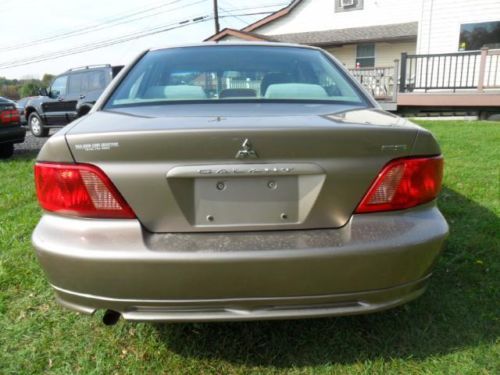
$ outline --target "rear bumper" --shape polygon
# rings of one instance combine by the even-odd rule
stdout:
[[[24,142],[25,139],[26,129],[23,128],[19,126],[14,126],[16,127],[3,127],[5,128],[0,127],[0,144],[11,143],[20,143]]]
[[[385,310],[408,302],[420,296],[425,290],[429,276],[423,279],[394,288],[365,292],[316,296],[239,299],[195,300],[133,300],[113,299],[92,295],[86,295],[63,290],[54,286],[56,297],[60,304],[72,310],[90,314],[99,308],[119,311],[125,319],[135,321],[221,321],[290,319],[365,314]]]
[[[448,232],[448,226],[437,208],[429,206],[397,213],[354,215],[345,227],[338,229],[240,233],[152,234],[143,230],[136,220],[86,220],[66,218],[45,214],[33,234],[33,241],[37,254],[61,304],[81,312],[92,313],[97,309],[118,310],[126,319],[146,321],[197,321],[299,318],[366,313],[391,308],[417,297],[425,290],[426,283]]]

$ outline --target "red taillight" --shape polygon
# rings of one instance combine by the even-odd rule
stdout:
[[[11,124],[16,123],[16,124],[20,122],[20,117],[18,111],[14,109],[8,109],[10,110],[6,110],[0,111],[0,124]]]
[[[129,219],[137,217],[106,175],[97,167],[85,164],[68,164],[36,163],[35,168],[35,180],[38,199],[42,208],[48,211],[75,216],[91,218],[118,218]]]
[[[364,213],[407,209],[430,201],[436,198],[440,191],[443,173],[443,157],[438,157],[416,158],[400,159],[394,160],[384,167],[359,205],[354,213]]]

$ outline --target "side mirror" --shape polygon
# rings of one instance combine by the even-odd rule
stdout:
[[[37,91],[40,91],[37,93],[41,96],[50,96],[48,90],[45,88],[41,88]]]

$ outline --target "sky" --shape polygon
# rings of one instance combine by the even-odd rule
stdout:
[[[145,49],[153,47],[164,46],[201,41],[214,33],[214,19],[204,21],[192,22],[194,18],[213,15],[213,0],[35,0],[0,0],[0,77],[15,78],[41,78],[44,73],[58,74],[75,67],[97,64],[125,65]],[[219,0],[219,16],[275,11],[286,5],[290,0]],[[266,15],[246,15],[235,17],[224,17],[220,19],[221,27],[242,28]],[[109,44],[145,33],[162,30],[172,27],[180,27],[179,22],[191,20],[182,27],[114,45]],[[76,52],[93,47],[97,44],[105,47],[80,53]],[[34,61],[69,53],[70,55],[44,61]],[[27,60],[31,63],[22,66]]]

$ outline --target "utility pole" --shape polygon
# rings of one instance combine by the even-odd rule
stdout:
[[[220,29],[219,19],[218,10],[218,0],[213,0],[214,15],[215,29],[215,33],[219,33]]]

